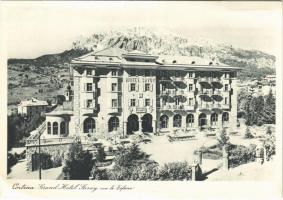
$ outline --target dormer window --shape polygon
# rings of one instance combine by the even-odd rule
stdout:
[[[116,70],[111,70],[111,75],[114,76],[118,76],[118,71]]]
[[[112,61],[114,59],[110,57],[109,60]]]
[[[145,70],[145,76],[150,76],[150,70]]]
[[[195,64],[195,61],[192,61],[191,64]]]
[[[87,75],[92,75],[92,70],[91,69],[87,69],[86,72]]]
[[[175,61],[174,59],[172,63],[177,63],[176,59]]]

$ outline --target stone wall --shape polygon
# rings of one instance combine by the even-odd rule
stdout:
[[[63,143],[65,144],[60,144],[44,145],[40,147],[40,149],[41,153],[45,153],[50,155],[53,157],[51,158],[60,157],[63,159],[64,151],[65,153],[68,149],[70,145],[70,143]],[[38,146],[29,146],[27,147],[26,148],[26,160],[27,166],[26,166],[27,171],[32,171],[32,155],[39,152],[39,150]]]

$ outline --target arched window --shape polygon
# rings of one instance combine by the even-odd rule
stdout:
[[[181,127],[182,121],[182,116],[178,114],[176,114],[173,118],[173,127]]]
[[[84,133],[94,133],[95,131],[95,121],[94,119],[89,117],[90,118],[85,119],[84,124]]]
[[[218,114],[217,113],[213,113],[211,116],[211,125],[216,125],[218,120]]]
[[[206,113],[205,115],[205,113],[201,113],[199,116],[199,126],[201,127],[207,125]]]
[[[190,115],[187,115],[186,121],[187,127],[192,127],[194,123],[194,115],[192,114],[188,114]]]
[[[65,122],[61,122],[60,125],[60,135],[64,135],[66,132],[66,127]]]
[[[112,117],[109,119],[108,126],[108,130],[109,132],[116,131],[119,126],[119,121],[118,117]]]
[[[58,135],[58,123],[57,122],[53,122],[53,135]]]
[[[49,122],[47,122],[47,134],[51,134],[51,123]]]
[[[227,125],[229,121],[229,114],[226,112],[225,111],[222,115],[222,121],[223,125]]]
[[[160,128],[168,128],[168,124],[169,118],[167,115],[162,115],[160,118]]]

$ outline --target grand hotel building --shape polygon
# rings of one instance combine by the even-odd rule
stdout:
[[[69,90],[67,100],[71,106],[67,108],[59,109],[47,114],[45,137],[50,137],[82,135],[92,135],[98,137],[108,137],[115,133],[126,135],[136,132],[169,132],[175,129],[193,129],[198,130],[209,127],[216,128],[229,127],[232,131],[237,125],[237,101],[236,76],[240,68],[224,65],[216,61],[197,57],[185,57],[155,56],[136,51],[127,53],[115,48],[109,48],[104,50],[86,55],[72,60],[71,67],[73,82],[73,93]]]

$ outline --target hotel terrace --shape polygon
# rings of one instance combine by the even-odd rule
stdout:
[[[104,50],[90,53],[86,55],[72,60],[71,65],[73,91],[68,91],[72,96],[67,97],[72,106],[67,109],[63,107],[47,114],[43,136],[49,138],[93,135],[98,138],[107,138],[114,134],[129,135],[136,132],[151,133],[169,132],[176,129],[185,130],[202,130],[202,128],[218,128],[227,127],[232,131],[237,125],[237,107],[236,80],[237,72],[240,68],[228,66],[215,61],[197,57],[177,57],[149,55],[135,50],[127,53],[115,48],[109,48]]]

